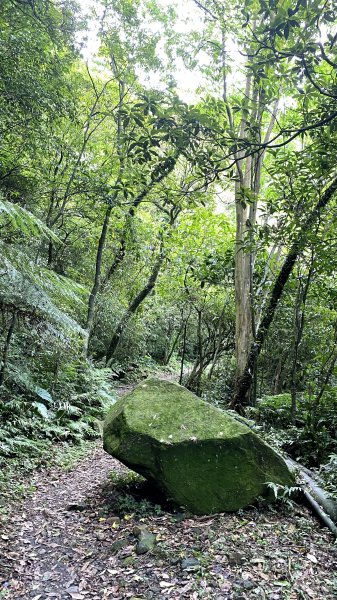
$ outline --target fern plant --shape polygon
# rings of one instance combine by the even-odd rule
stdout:
[[[303,489],[299,486],[286,486],[272,482],[266,482],[267,487],[272,491],[275,500],[280,502],[284,504],[291,504],[292,498],[299,494]]]
[[[15,231],[19,231],[22,235],[30,237],[44,237],[59,242],[61,241],[56,234],[31,212],[17,204],[7,201],[0,197],[0,224],[4,223],[7,229],[11,228]]]

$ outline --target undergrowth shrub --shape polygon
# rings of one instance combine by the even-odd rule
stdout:
[[[225,409],[232,396],[234,390],[235,376],[235,362],[231,356],[225,355],[221,360],[214,370],[210,379],[208,370],[203,376],[202,383],[202,398],[207,401],[220,407]]]
[[[258,400],[255,410],[255,415],[257,420],[274,427],[287,427],[291,425],[291,396],[288,392],[273,396],[264,396]]]
[[[297,402],[297,411],[295,425],[291,420],[291,395],[286,393],[275,396],[265,396],[257,402],[256,407],[250,408],[249,413],[275,440],[279,440],[279,446],[285,450],[294,458],[310,467],[316,467],[328,461],[329,455],[337,452],[337,388],[326,389],[319,402],[307,394],[298,395]]]
[[[89,367],[85,369],[82,365],[81,382],[82,392],[74,393],[79,386],[67,384],[68,400],[64,393],[52,395],[46,390],[38,387],[38,393],[32,388],[30,392],[26,387],[24,394],[19,386],[9,385],[1,387],[1,394],[0,415],[1,419],[0,434],[0,465],[5,459],[23,456],[22,460],[43,458],[48,442],[66,442],[79,443],[83,440],[96,438],[99,434],[97,423],[102,418],[109,407],[115,400],[111,386],[111,371],[107,369],[95,370]]]
[[[319,474],[324,481],[325,485],[325,489],[335,497],[337,498],[337,454],[330,454],[329,460],[326,464],[322,465],[319,471]]]

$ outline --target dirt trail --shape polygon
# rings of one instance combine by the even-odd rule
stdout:
[[[35,478],[36,491],[12,516],[5,539],[9,551],[0,558],[0,568],[5,568],[8,575],[8,582],[4,589],[9,588],[8,598],[16,598],[42,600],[46,598],[80,598],[77,588],[82,579],[92,579],[95,569],[93,565],[97,559],[101,563],[106,557],[101,544],[95,534],[95,515],[91,511],[95,496],[99,496],[111,470],[121,471],[123,467],[97,447],[91,456],[84,460],[71,472],[55,472],[45,477],[41,474]],[[72,505],[77,505],[78,510],[68,510]],[[101,598],[101,595],[93,595],[92,598]]]
[[[181,599],[243,600],[247,599],[272,600],[337,600],[337,547],[329,533],[321,528],[304,507],[263,510],[252,509],[235,514],[215,515],[211,517],[191,517],[163,511],[138,497],[125,496],[124,511],[116,501],[119,493],[114,482],[109,477],[111,470],[116,474],[126,473],[127,469],[103,452],[99,444],[93,444],[92,454],[67,473],[56,469],[35,475],[33,482],[37,490],[15,509],[0,535],[0,598],[27,600],[46,600],[50,598],[65,600]],[[135,552],[136,539],[132,530],[140,523],[157,535],[157,544],[152,552],[138,557]]]

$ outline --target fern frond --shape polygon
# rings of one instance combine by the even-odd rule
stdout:
[[[16,204],[14,204],[3,199],[0,199],[0,221],[6,218],[9,220],[10,224],[14,230],[19,230],[24,236],[31,237],[31,236],[38,237],[44,237],[62,243],[58,236],[37,217],[26,209]]]
[[[19,368],[12,364],[8,365],[7,380],[11,381],[17,385],[24,393],[28,393],[41,399],[50,404],[53,400],[52,396],[50,395],[48,391],[35,384],[31,375],[28,371],[23,371],[22,368]],[[22,402],[13,399],[11,402],[14,403],[12,408],[16,408],[15,402],[17,403],[17,407],[22,411]],[[6,406],[10,405],[7,401]]]
[[[75,300],[75,289],[82,287],[64,278],[60,279],[56,274],[51,275],[48,270],[39,268],[30,261],[20,252],[11,248],[4,244],[0,244],[0,250],[2,254],[2,267],[0,275],[0,305],[4,307],[14,307],[23,314],[33,314],[53,323],[59,328],[76,331],[84,337],[86,333],[75,320],[62,310],[58,308],[57,303],[63,308],[67,303],[67,294],[71,294],[72,300]],[[80,299],[76,298],[78,304],[83,303]],[[53,287],[53,299],[51,296]]]
[[[86,305],[86,302],[88,294],[88,290],[83,286],[67,277],[58,274],[48,269],[34,266],[34,279],[50,296],[57,303],[59,300],[64,306],[65,300],[69,302],[71,306]]]
[[[61,403],[60,404],[57,408],[56,416],[57,418],[61,418],[66,415],[79,416],[83,413],[82,412],[80,408],[66,401]]]

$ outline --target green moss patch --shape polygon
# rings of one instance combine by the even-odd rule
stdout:
[[[235,511],[252,503],[259,497],[267,494],[266,482],[272,481],[283,485],[291,485],[292,479],[284,460],[247,427],[226,413],[202,401],[193,394],[177,384],[157,379],[149,379],[136,387],[134,391],[117,402],[107,416],[104,427],[104,446],[105,450],[139,473],[153,481],[169,499],[197,514],[203,514],[226,511]]]

